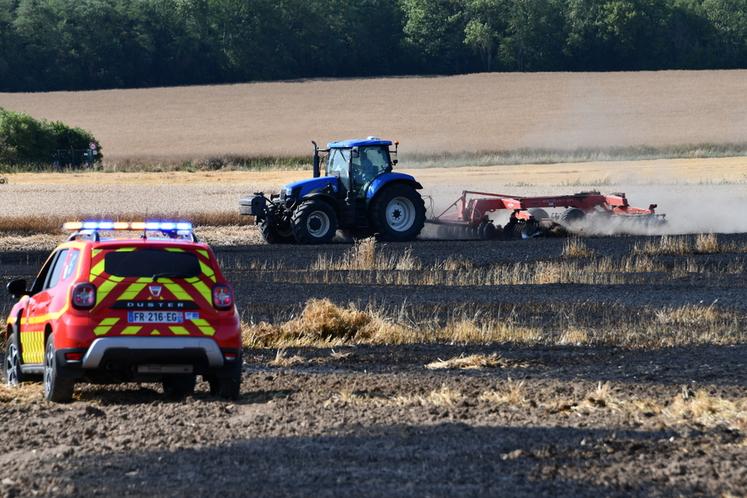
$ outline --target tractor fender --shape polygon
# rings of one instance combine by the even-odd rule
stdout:
[[[389,172],[377,176],[370,184],[366,193],[366,198],[368,202],[371,202],[377,195],[380,192],[390,185],[396,183],[411,185],[414,189],[421,189],[423,188],[421,184],[415,180],[413,176],[402,173]]]
[[[325,192],[315,191],[317,192],[312,192],[302,198],[294,207],[294,209],[302,202],[308,200],[314,199],[318,199],[323,201],[330,205],[335,211],[339,216],[339,201],[333,196]]]

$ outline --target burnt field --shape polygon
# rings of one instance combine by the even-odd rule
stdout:
[[[0,444],[0,495],[134,495],[405,496],[680,495],[739,496],[747,489],[747,292],[747,234],[709,236],[542,239],[509,242],[425,241],[410,244],[344,243],[313,247],[259,245],[215,248],[227,276],[234,285],[245,328],[245,369],[241,400],[230,404],[210,397],[203,383],[193,397],[179,403],[165,398],[158,385],[81,386],[72,405],[42,403],[38,384],[0,392]],[[47,252],[0,252],[0,278],[32,277]]]

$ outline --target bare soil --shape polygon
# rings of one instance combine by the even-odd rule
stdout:
[[[747,427],[743,411],[747,397],[747,346],[742,344],[637,350],[611,347],[435,344],[292,349],[300,359],[293,367],[272,367],[276,350],[246,350],[241,400],[227,403],[210,397],[203,383],[195,395],[181,402],[166,399],[158,385],[81,386],[71,405],[42,403],[38,383],[14,400],[0,403],[0,496],[196,495],[201,496],[496,496],[607,496],[741,495],[747,487]],[[277,321],[287,318],[309,297],[327,297],[340,304],[377,302],[384,308],[404,308],[415,314],[460,306],[493,311],[513,304],[538,316],[556,314],[563,303],[591,316],[605,307],[630,315],[644,307],[705,303],[741,315],[743,329],[747,304],[744,272],[727,277],[717,271],[675,279],[653,274],[643,284],[611,286],[584,285],[480,286],[473,287],[370,285],[312,285],[283,283],[283,274],[309,267],[321,253],[339,257],[350,247],[348,243],[311,248],[255,246],[216,248],[229,279],[235,284],[242,315]],[[439,262],[450,256],[469,260],[476,265],[557,259],[562,251],[562,240],[539,240],[508,242],[421,242],[404,245],[391,244],[385,249],[400,253],[409,247],[423,262]],[[497,367],[472,370],[429,370],[424,365],[461,354],[494,354],[502,359]],[[0,253],[0,277],[32,276],[45,252]],[[592,251],[622,258],[641,237],[585,239]],[[735,261],[744,263],[746,254],[666,256],[674,263],[690,257],[717,267]],[[681,409],[701,395],[714,402],[688,412]],[[720,242],[745,243],[747,235],[721,236]],[[283,269],[251,270],[250,265],[281,265]],[[727,413],[723,405],[742,406]]]

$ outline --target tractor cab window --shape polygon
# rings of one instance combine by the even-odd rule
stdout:
[[[349,164],[351,149],[332,149],[329,154],[327,168],[327,176],[335,176],[339,177],[345,189],[350,189],[349,170]]]
[[[390,163],[389,154],[387,148],[382,146],[370,146],[368,147],[362,147],[358,148],[357,153],[353,152],[352,163],[352,168],[355,185],[358,187],[363,187],[373,180],[377,176],[390,170]]]

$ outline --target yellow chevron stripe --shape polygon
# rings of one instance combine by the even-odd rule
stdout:
[[[169,327],[171,331],[174,335],[189,335],[189,331],[185,328],[181,326],[173,326]]]
[[[153,336],[157,335],[161,335],[159,331],[157,330],[153,330],[150,335]]]
[[[192,321],[200,330],[204,335],[211,336],[215,335],[215,329],[204,319],[196,319]]]
[[[44,341],[44,330],[40,331],[26,331],[21,333],[21,338],[22,358],[24,363],[34,364],[43,363],[45,346]]]
[[[212,293],[209,287],[196,277],[185,280],[189,283],[193,285],[193,286],[202,296],[208,303],[212,303]]]
[[[209,255],[207,251],[203,249],[199,249],[196,251],[206,259],[209,259]]]
[[[96,336],[99,336],[107,334],[111,329],[113,327],[109,326],[96,326],[93,331]]]
[[[138,333],[142,328],[142,326],[127,326],[121,333],[121,335],[134,335]]]
[[[192,301],[194,300],[179,284],[175,283],[169,279],[164,279],[164,284],[169,291],[179,300],[188,301]]]
[[[116,249],[116,252],[131,252],[135,251],[135,247],[126,247],[122,248]]]
[[[185,252],[184,249],[178,248],[166,248],[166,251],[173,252]]]
[[[216,282],[215,272],[207,265],[200,261],[199,263],[203,274],[207,276],[209,278],[214,282]]]
[[[103,273],[105,264],[105,260],[102,260],[90,269],[90,281],[92,281]]]
[[[133,299],[145,288],[146,284],[144,283],[134,283],[129,285],[127,289],[119,296],[117,300],[129,300]]]
[[[98,326],[94,328],[94,335],[98,336],[107,334],[111,329],[119,320],[119,318],[113,317],[108,317],[110,318],[105,318],[100,322]]]
[[[98,306],[109,294],[117,285],[119,283],[111,279],[107,279],[101,283],[96,291],[96,306]]]

